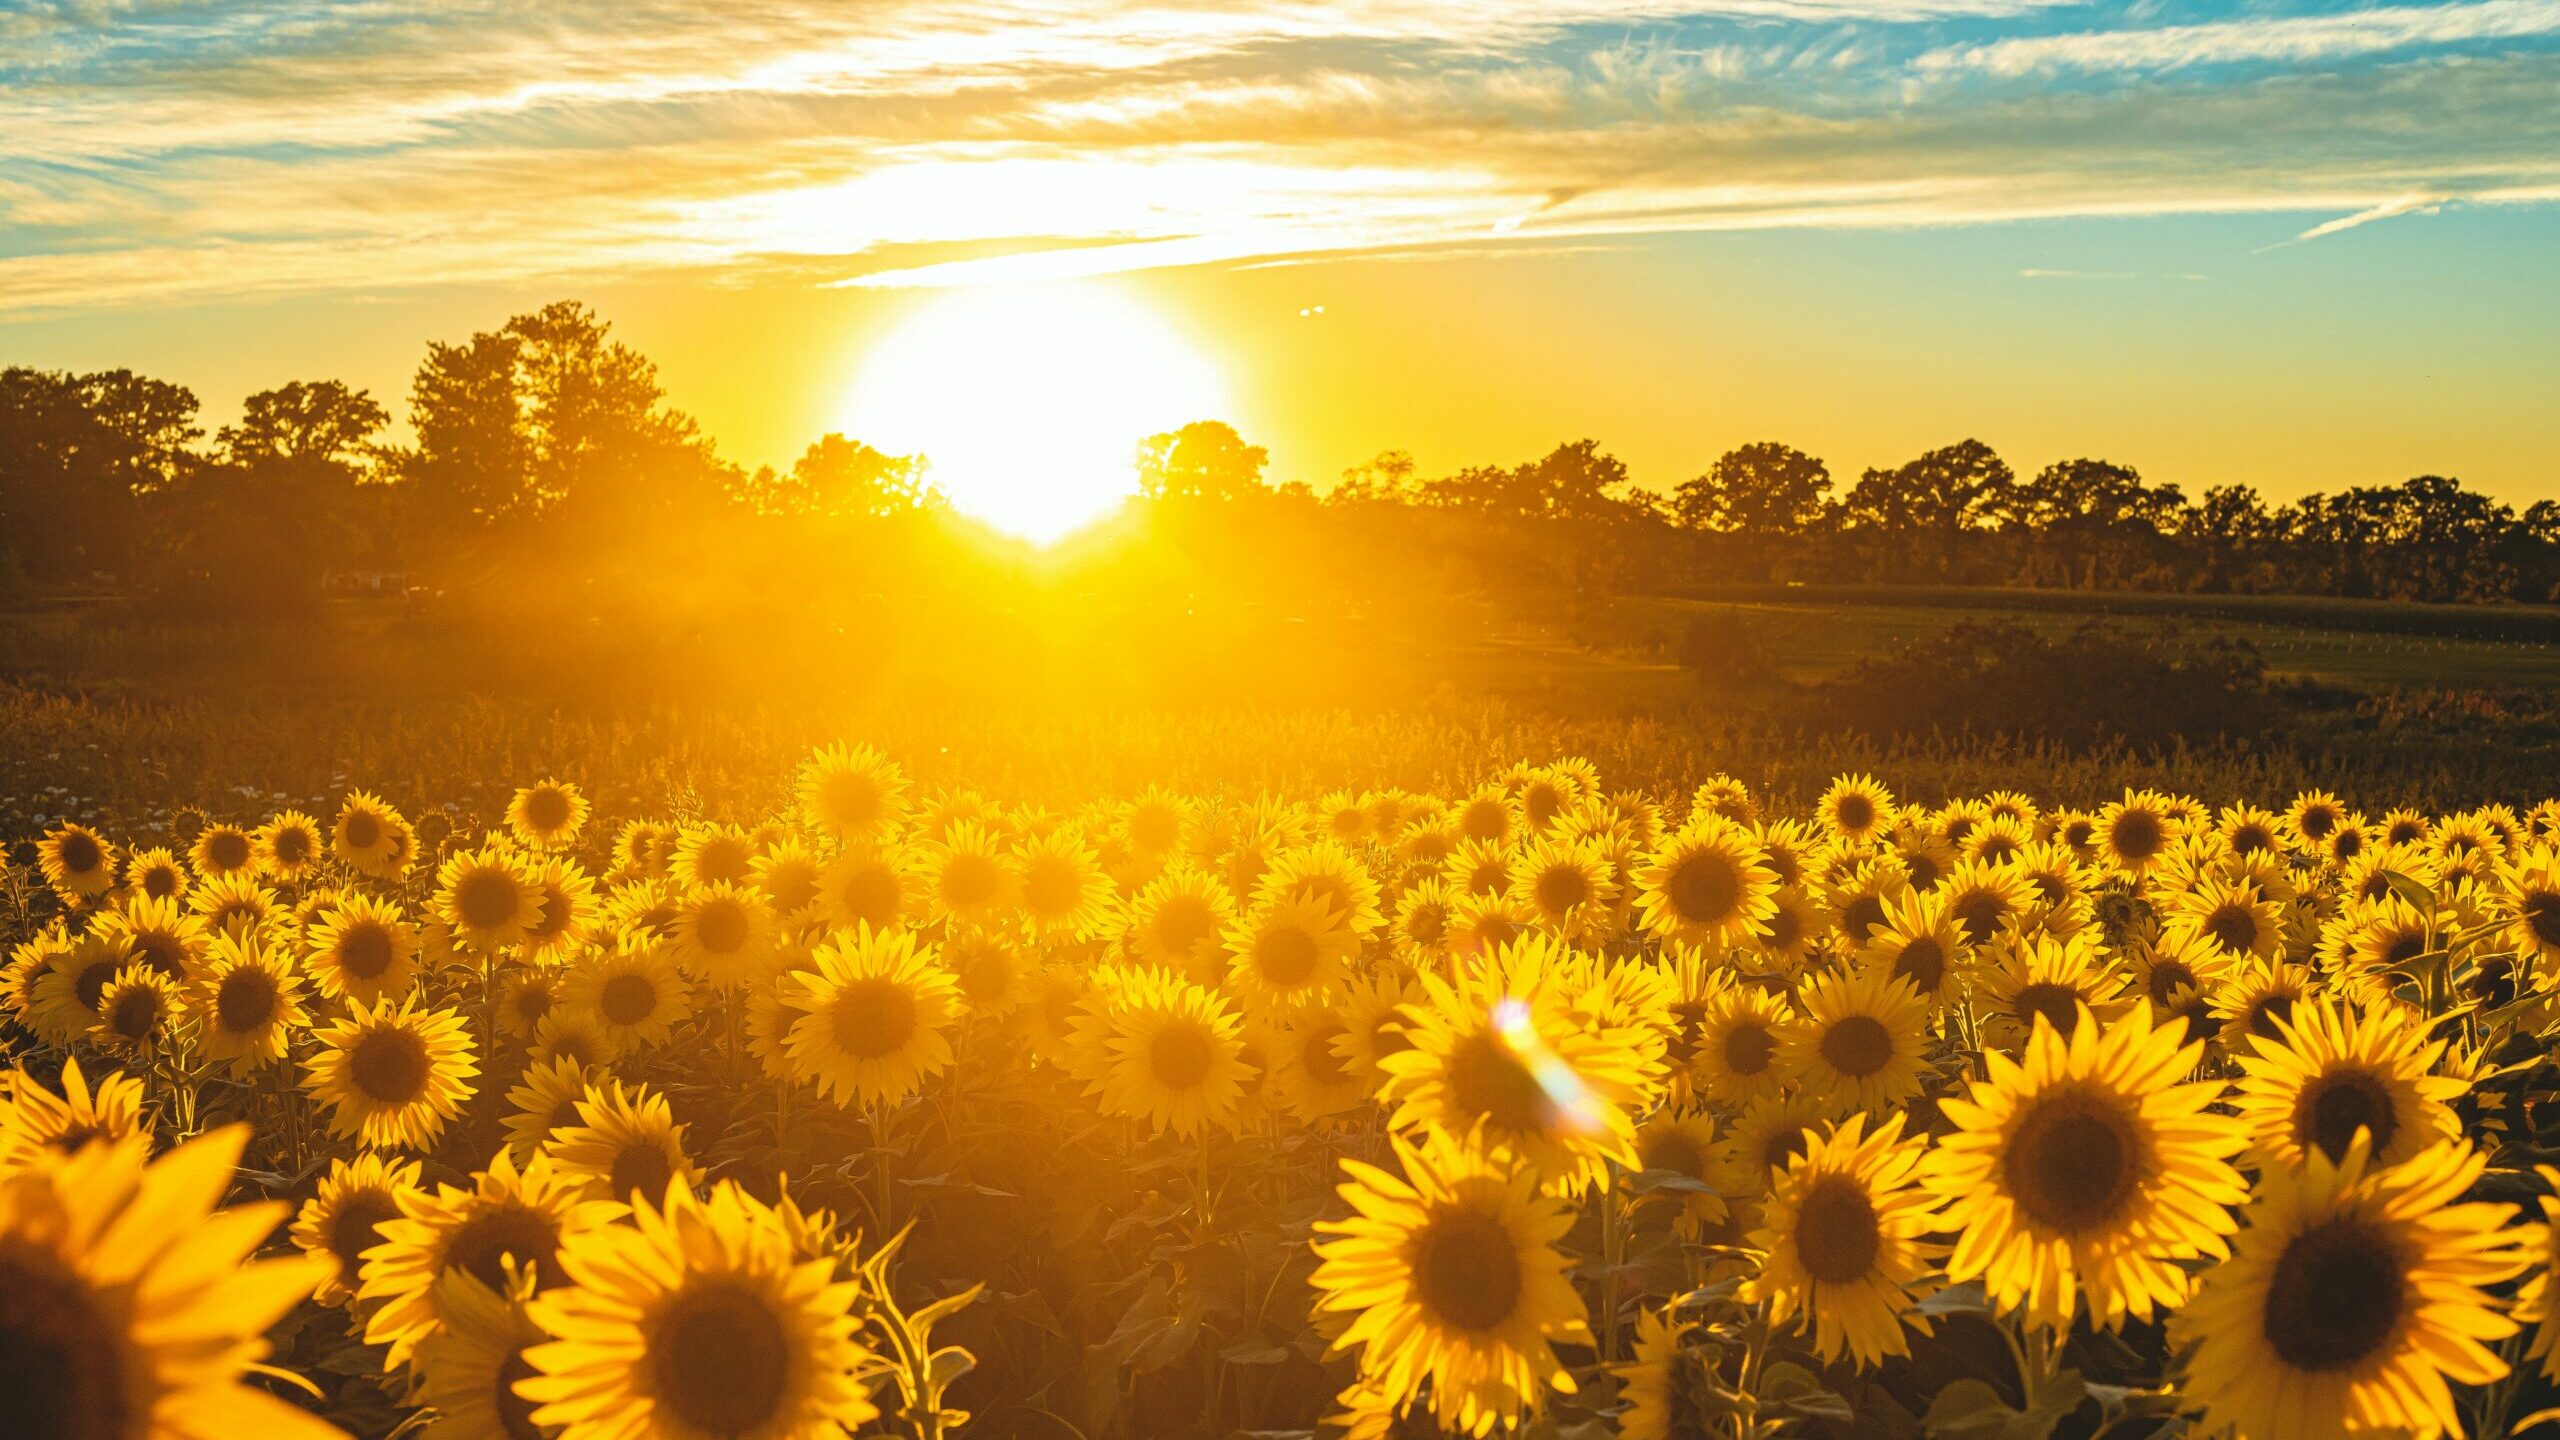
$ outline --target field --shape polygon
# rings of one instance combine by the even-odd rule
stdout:
[[[287,634],[66,605],[0,622],[0,1008],[15,1072],[0,1095],[0,1314],[140,1315],[109,1352],[165,1435],[712,1436],[2097,1436],[2519,1433],[2560,1400],[2548,1375],[2560,956],[2560,810],[2519,717],[2560,674],[2541,615],[2295,602],[1740,589],[1469,624],[1270,622],[1259,691],[1121,659],[1104,623],[985,664],[1017,636],[971,615],[967,656],[920,642],[851,676],[839,655],[776,642],[742,667],[723,636],[658,646],[637,682],[602,641],[493,654],[398,606],[342,605]],[[2058,635],[2096,614],[2165,647],[2231,633],[2332,698],[2302,734],[2160,750],[1966,734],[1892,740],[1805,727],[1790,710],[1869,659],[1988,615]],[[1707,686],[1664,653],[1697,616],[1748,625],[1784,664],[1751,696]],[[33,1433],[87,1434],[107,1401],[54,1388]]]

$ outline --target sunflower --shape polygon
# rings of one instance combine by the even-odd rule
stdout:
[[[1781,1063],[1809,1095],[1841,1114],[1860,1110],[1882,1112],[1918,1094],[1921,1052],[1929,1015],[1928,1002],[1906,980],[1883,971],[1872,970],[1859,974],[1828,974],[1808,981],[1797,997],[1798,1013],[1779,1031]]]
[[[2184,943],[2165,939],[2129,942],[2125,950],[2133,960],[2135,990],[2158,1011],[2175,1013],[2185,1018],[2193,1038],[2200,1038],[2214,1029],[2209,996],[2234,970],[2228,956],[2218,948],[2197,944],[2192,937]]]
[[[1698,1017],[1696,1042],[1686,1069],[1694,1092],[1708,1099],[1739,1106],[1776,1092],[1786,1081],[1780,1061],[1779,1037],[1790,1015],[1784,997],[1757,984],[1725,982],[1716,985],[1706,996]]]
[[[875,844],[893,838],[905,819],[907,781],[901,769],[872,747],[836,745],[819,750],[801,767],[797,794],[803,814],[811,827],[846,844]]]
[[[2170,816],[2168,799],[2155,791],[2127,791],[2123,799],[2105,806],[2096,819],[2095,834],[2100,858],[2119,873],[2138,880],[2148,874],[2179,834],[2176,822]]]
[[[1862,844],[1879,837],[1893,826],[1898,812],[1892,793],[1872,776],[1862,774],[1837,776],[1816,803],[1815,811],[1818,822],[1835,837],[1850,844]]]
[[[574,858],[560,853],[526,857],[522,871],[536,891],[540,907],[539,917],[526,927],[521,943],[521,957],[533,963],[551,963],[573,952],[588,940],[598,913],[592,879]]]
[[[203,827],[189,851],[190,865],[200,878],[208,879],[250,871],[257,862],[257,849],[254,837],[245,829],[231,824],[214,824]]]
[[[336,1440],[338,1429],[260,1389],[238,1383],[243,1370],[269,1353],[263,1333],[324,1279],[328,1266],[305,1255],[258,1262],[250,1258],[287,1209],[266,1201],[215,1211],[248,1138],[248,1126],[231,1126],[200,1137],[152,1163],[139,1136],[0,1175],[0,1365],[5,1367],[10,1432],[45,1437],[186,1437],[254,1434],[274,1440]]]
[[[142,1080],[111,1069],[92,1087],[75,1058],[62,1061],[62,1091],[58,1094],[36,1081],[23,1066],[10,1072],[0,1090],[0,1174],[30,1165],[48,1155],[69,1155],[94,1140],[118,1140],[152,1133],[142,1114]]]
[[[655,879],[667,877],[675,848],[681,837],[681,827],[648,820],[625,821],[614,841],[616,868],[633,877]]]
[[[166,847],[154,847],[135,852],[125,864],[125,883],[138,895],[156,899],[182,899],[190,884],[190,878],[178,858]]]
[[[514,854],[494,849],[457,852],[445,860],[438,872],[437,912],[468,946],[491,953],[520,941],[543,920],[543,892],[526,863]]]
[[[1512,847],[1505,842],[1494,840],[1463,840],[1442,863],[1442,877],[1454,897],[1508,894],[1511,886]]]
[[[1883,921],[1870,930],[1855,954],[1859,972],[1903,980],[1935,1011],[1964,993],[1974,957],[1967,930],[1947,908],[1944,888],[1932,891],[1908,891],[1886,906]]]
[[[1341,842],[1328,839],[1281,851],[1259,880],[1252,896],[1256,906],[1303,900],[1318,900],[1337,911],[1352,932],[1364,936],[1376,933],[1385,923],[1381,887],[1358,856]]]
[[[181,991],[178,983],[137,962],[120,970],[101,992],[92,1026],[85,1036],[103,1055],[148,1061],[167,1047],[181,1008]]]
[[[1718,1136],[1714,1118],[1702,1109],[1665,1106],[1637,1128],[1635,1140],[1638,1170],[1672,1176],[1699,1186],[1712,1186]],[[1693,1225],[1719,1223],[1727,1217],[1727,1206],[1723,1197],[1709,1188],[1680,1190],[1671,1197],[1678,1201],[1683,1221]]]
[[[176,900],[129,897],[121,909],[99,916],[92,931],[105,944],[147,964],[163,975],[177,980],[192,974],[212,933],[197,916],[184,910]]]
[[[255,868],[286,884],[298,883],[313,871],[325,855],[325,843],[316,819],[295,809],[278,813],[253,833]]]
[[[302,1204],[291,1227],[291,1239],[305,1254],[328,1261],[332,1272],[319,1284],[314,1298],[323,1305],[342,1306],[352,1299],[359,1283],[364,1253],[382,1240],[379,1227],[402,1216],[401,1197],[419,1192],[420,1163],[364,1150],[351,1158],[333,1158],[313,1197]]]
[[[755,848],[747,833],[735,824],[695,823],[684,826],[677,837],[667,872],[679,885],[689,888],[720,882],[740,884],[751,880]]]
[[[2167,929],[2171,936],[2193,935],[2235,959],[2272,959],[2281,952],[2283,941],[2279,907],[2264,896],[2254,884],[2208,876],[2197,889],[2181,894],[2171,901]]]
[[[210,933],[244,933],[259,929],[289,913],[279,909],[276,893],[259,882],[255,871],[245,870],[211,877],[191,888],[185,901]]]
[[[566,1277],[560,1254],[565,1246],[625,1215],[623,1205],[591,1199],[585,1182],[556,1170],[548,1154],[537,1154],[521,1166],[502,1148],[465,1188],[441,1183],[432,1191],[407,1191],[399,1194],[400,1217],[380,1224],[381,1242],[366,1252],[356,1299],[379,1304],[366,1321],[364,1341],[389,1347],[385,1366],[395,1368],[443,1328],[444,1277],[464,1275],[493,1293],[506,1293],[508,1261],[540,1291],[561,1284]]]
[[[695,885],[676,904],[669,923],[666,949],[672,961],[689,977],[724,993],[766,979],[777,957],[774,917],[760,893],[724,879]]]
[[[2335,795],[2325,791],[2308,791],[2298,795],[2288,808],[2282,822],[2298,848],[2308,851],[2316,850],[2347,817],[2346,807]]]
[[[643,1087],[627,1092],[618,1080],[606,1080],[601,1088],[589,1087],[575,1104],[576,1123],[552,1131],[548,1147],[561,1174],[586,1180],[601,1198],[653,1202],[665,1196],[671,1183],[690,1189],[701,1177],[684,1150],[684,1126],[675,1122],[666,1098]]]
[[[2398,1167],[2380,1167],[2360,1140],[2337,1163],[2317,1152],[2300,1168],[2267,1171],[2228,1261],[2206,1272],[2193,1298],[2170,1321],[2171,1344],[2189,1350],[2181,1391],[2209,1431],[2318,1440],[2384,1433],[2422,1440],[2463,1433],[2450,1386],[2487,1384],[2510,1367],[2487,1347],[2518,1330],[2486,1292],[2526,1268],[2520,1233],[2506,1228],[2513,1205],[2462,1202],[2485,1169],[2485,1157],[2460,1142],[2441,1142]]]
[[[1447,955],[1455,898],[1444,881],[1434,874],[1411,884],[1396,901],[1389,931],[1396,958],[1409,967],[1434,968]]]
[[[1927,1317],[1914,1312],[1916,1289],[1932,1267],[1933,1251],[1923,1237],[1936,1228],[1933,1196],[1915,1182],[1924,1142],[1902,1139],[1902,1116],[1894,1115],[1870,1132],[1860,1114],[1808,1141],[1802,1153],[1789,1160],[1750,1243],[1767,1255],[1760,1272],[1742,1287],[1745,1302],[1765,1304],[1772,1328],[1800,1315],[1813,1332],[1812,1349],[1828,1364],[1846,1351],[1861,1367],[1909,1352],[1905,1326],[1927,1333]]]
[[[1898,856],[1886,855],[1852,862],[1845,873],[1830,881],[1827,901],[1842,937],[1851,945],[1863,944],[1875,929],[1886,922],[1889,907],[1911,888],[1911,874]]]
[[[310,1023],[302,998],[300,976],[277,944],[225,935],[212,941],[203,970],[190,987],[187,1007],[200,1021],[200,1053],[206,1060],[231,1062],[235,1069],[248,1070],[285,1058],[291,1038]]]
[[[1491,954],[1536,931],[1536,914],[1526,903],[1507,893],[1463,895],[1452,903],[1446,934],[1446,959],[1472,961]]]
[[[355,791],[343,801],[332,830],[332,850],[348,867],[377,880],[399,879],[414,857],[415,841],[407,821],[390,805],[368,792]]]
[[[1639,917],[1645,930],[1661,940],[1716,948],[1748,939],[1756,925],[1773,915],[1777,875],[1763,860],[1760,846],[1746,827],[1717,816],[1694,818],[1645,859],[1633,872]]]
[[[2500,868],[2496,893],[2501,913],[2509,919],[2503,934],[2506,943],[2544,973],[2560,972],[2560,845],[2547,843],[2530,846]]]
[[[497,1015],[499,1032],[515,1039],[529,1041],[535,1036],[543,1019],[560,1003],[564,984],[563,971],[546,966],[517,966],[508,968],[501,983]]]
[[[535,1405],[515,1392],[517,1382],[535,1372],[524,1357],[528,1349],[551,1338],[526,1315],[523,1299],[515,1294],[502,1295],[458,1273],[438,1280],[437,1308],[443,1319],[442,1328],[418,1347],[415,1359],[419,1380],[415,1400],[431,1418],[421,1433],[423,1440],[537,1440],[544,1432],[531,1421]]]
[[[1127,804],[1120,817],[1120,832],[1133,852],[1143,855],[1170,855],[1180,850],[1193,825],[1194,805],[1186,798],[1151,785]]]
[[[399,902],[351,892],[332,910],[324,912],[307,936],[309,966],[320,993],[358,1008],[367,1008],[382,1000],[404,998],[416,983],[419,940],[416,928],[407,922]]]
[[[564,1438],[654,1435],[676,1440],[751,1436],[785,1440],[841,1440],[879,1415],[862,1382],[879,1364],[858,1339],[859,1282],[840,1278],[834,1256],[803,1257],[776,1211],[725,1181],[702,1200],[680,1189],[634,1209],[635,1225],[604,1227],[579,1235],[564,1247],[560,1262],[571,1284],[535,1295],[527,1305],[530,1321],[555,1339],[526,1349],[524,1359],[537,1373],[519,1382],[518,1393],[535,1403],[534,1424],[561,1427]]]
[[[829,924],[840,931],[866,927],[879,932],[895,928],[921,915],[927,903],[927,889],[913,857],[906,851],[859,847],[840,854],[824,868],[820,884],[820,901]]]
[[[2525,1229],[2534,1251],[2534,1271],[2518,1292],[2513,1318],[2536,1327],[2527,1355],[2540,1361],[2545,1380],[2560,1380],[2560,1302],[2560,1258],[2560,1169],[2545,1165],[2535,1167],[2546,1192],[2540,1199],[2543,1220]]]
[[[2251,1055],[2259,1042],[2282,1040],[2277,1022],[2290,1018],[2295,1007],[2304,1003],[2316,983],[2308,968],[2280,960],[2243,964],[2215,987],[2209,997],[2214,1013],[2222,1020],[2218,1041],[2224,1054]]]
[[[1410,1047],[1406,1006],[1423,998],[1420,986],[1404,979],[1391,976],[1350,982],[1338,1010],[1344,1032],[1336,1041],[1336,1049],[1349,1073],[1368,1091],[1374,1091],[1384,1079],[1383,1063],[1387,1057]]]
[[[1996,1052],[1986,1056],[1987,1078],[1970,1083],[1970,1099],[1942,1098],[1938,1110],[1956,1128],[1932,1153],[1924,1178],[1944,1208],[1943,1225],[1959,1237],[1946,1266],[1951,1283],[1980,1280],[1996,1307],[2053,1331],[2067,1330],[2085,1293],[2093,1325],[2109,1329],[2175,1305],[2188,1289],[2187,1261],[2222,1258],[2231,1225],[2228,1208],[2246,1199],[2247,1187],[2228,1159],[2247,1146],[2247,1133],[2238,1123],[2209,1109],[2220,1096],[2221,1082],[2182,1083],[2201,1057],[2201,1042],[2181,1043],[2182,1027],[2154,1025],[2148,1007],[2140,1007],[2103,1028],[2084,1010],[2068,1033],[2039,1023],[2018,1062]]]
[[[950,1065],[953,1053],[946,1033],[960,1014],[957,986],[930,947],[918,950],[910,931],[876,932],[864,926],[849,935],[840,933],[815,950],[812,971],[786,975],[782,995],[784,1006],[799,1013],[788,1030],[787,1052],[798,1075],[842,1107],[896,1104]]]
[[[623,1054],[624,1044],[596,1011],[563,1004],[548,1011],[536,1024],[528,1051],[527,1062],[535,1064],[567,1058],[589,1066],[608,1065]]]
[[[574,845],[592,810],[577,785],[554,779],[546,779],[515,791],[504,816],[507,826],[521,843],[536,850],[564,850]]]
[[[1392,1124],[1401,1131],[1427,1127],[1452,1141],[1475,1136],[1483,1145],[1516,1153],[1552,1180],[1576,1184],[1601,1179],[1607,1162],[1633,1163],[1633,1112],[1650,1100],[1652,1090],[1635,1047],[1616,1032],[1588,1033],[1568,1013],[1567,955],[1543,937],[1527,937],[1505,948],[1454,986],[1437,976],[1423,976],[1426,999],[1408,1008],[1410,1048],[1382,1059],[1381,1101],[1393,1107]]]
[[[1225,937],[1236,917],[1232,894],[1214,874],[1186,862],[1171,864],[1142,887],[1126,906],[1123,939],[1128,950],[1142,959],[1203,979],[1224,973],[1229,954]]]
[[[825,863],[796,836],[787,836],[757,856],[752,868],[753,883],[774,911],[788,924],[796,925],[817,908]]]
[[[2414,1013],[2389,1003],[2363,1008],[2332,1002],[2297,1004],[2289,1016],[2274,1020],[2275,1037],[2255,1041],[2252,1054],[2238,1059],[2244,1073],[2234,1097],[2239,1115],[2269,1167],[2298,1168],[2315,1149],[2335,1164],[2343,1164],[2351,1141],[2359,1131],[2370,1134],[2376,1163],[2394,1166],[2460,1129],[2449,1102],[2469,1088],[2461,1079],[2429,1074],[2446,1047],[2428,1038]]]
[[[420,1010],[412,999],[395,1005],[387,999],[374,1007],[356,1009],[350,1016],[317,1033],[321,1049],[306,1060],[305,1088],[332,1107],[331,1132],[371,1148],[429,1149],[472,1094],[471,1079],[479,1073],[472,1040],[460,1016],[447,1010]]]
[[[1340,1015],[1330,1007],[1308,1005],[1286,1015],[1271,1027],[1270,1087],[1291,1113],[1310,1124],[1356,1110],[1367,1098],[1367,1088],[1344,1057],[1346,1028]]]
[[[1238,1022],[1219,997],[1191,981],[1159,972],[1149,972],[1111,995],[1103,1018],[1107,1026],[1097,1059],[1102,1067],[1086,1086],[1107,1112],[1145,1120],[1155,1129],[1189,1137],[1207,1127],[1232,1128],[1248,1084],[1256,1079],[1260,1070],[1246,1059]]]
[[[107,892],[116,882],[117,854],[115,846],[95,830],[75,822],[67,822],[46,834],[37,844],[38,864],[47,884],[68,904],[78,905]]]
[[[1393,1142],[1403,1175],[1345,1158],[1339,1194],[1353,1212],[1349,1218],[1316,1222],[1318,1265],[1311,1278],[1318,1311],[1353,1317],[1332,1344],[1336,1352],[1357,1351],[1359,1372],[1400,1409],[1427,1402],[1439,1426],[1479,1437],[1535,1411],[1547,1390],[1574,1394],[1576,1382],[1552,1346],[1591,1344],[1586,1314],[1560,1243],[1572,1227],[1572,1214],[1561,1200],[1542,1193],[1534,1169],[1475,1151],[1441,1136],[1416,1147],[1399,1138]]]
[[[1548,835],[1520,848],[1512,857],[1511,892],[1533,910],[1542,929],[1569,941],[1599,942],[1615,927],[1616,881],[1607,857],[1596,843]]]
[[[598,951],[569,968],[560,995],[564,1006],[581,1011],[600,1022],[617,1052],[663,1044],[677,1022],[691,1012],[692,997],[664,945],[633,938],[608,951]]]
[[[2059,936],[2048,934],[2014,936],[1992,948],[1987,963],[1977,968],[1973,1000],[1985,1043],[2014,1053],[2027,1042],[2040,1019],[2067,1039],[2073,1035],[2082,1011],[2092,1013],[2102,1026],[2111,1023],[2133,1003],[2124,996],[2125,979],[2097,943],[2084,931]]]
[[[1360,940],[1347,925],[1345,915],[1321,897],[1311,895],[1296,899],[1278,898],[1258,904],[1226,933],[1226,946],[1232,957],[1227,975],[1233,992],[1250,1007],[1285,1006],[1322,1000],[1341,981],[1345,964],[1359,952]]]
[[[595,1075],[587,1064],[574,1055],[561,1055],[529,1064],[504,1097],[509,1110],[503,1120],[507,1150],[520,1165],[547,1146],[557,1132],[580,1123],[578,1105],[595,1085]]]

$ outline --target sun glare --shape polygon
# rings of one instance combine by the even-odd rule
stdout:
[[[930,461],[932,480],[960,510],[1009,533],[1046,544],[1102,517],[1135,490],[1134,450],[1145,437],[1198,419],[1227,418],[1226,392],[1214,365],[1143,303],[1106,286],[997,286],[940,295],[925,304],[865,353],[843,409],[843,432],[894,453],[923,453]]]

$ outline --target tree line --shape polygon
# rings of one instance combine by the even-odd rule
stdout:
[[[238,421],[207,433],[195,394],[138,373],[0,369],[0,587],[44,592],[106,587],[200,604],[289,605],[317,593],[331,573],[390,571],[448,582],[541,566],[568,573],[612,568],[636,550],[713,537],[730,550],[805,549],[813,532],[872,551],[944,514],[926,457],[891,455],[842,434],[821,437],[786,470],[728,463],[692,418],[669,404],[655,367],[584,306],[562,301],[461,341],[431,343],[409,389],[407,443],[388,443],[391,414],[374,396],[334,380],[296,382],[246,397]],[[1267,454],[1220,421],[1202,421],[1144,440],[1132,458],[1141,507],[1181,518],[1164,533],[1197,539],[1227,518],[1240,536],[1289,533],[1318,551],[1331,535],[1366,553],[1428,553],[1495,583],[1535,574],[1614,589],[1651,589],[1735,579],[2011,584],[2075,588],[2303,594],[2436,601],[2550,603],[2560,599],[2560,499],[2514,509],[2441,476],[2318,492],[2275,505],[2246,485],[2213,486],[2195,498],[2108,459],[2066,458],[2024,476],[1980,440],[1966,439],[1842,483],[1818,457],[1776,441],[1742,444],[1667,492],[1636,484],[1623,463],[1587,438],[1526,461],[1425,477],[1406,453],[1384,453],[1325,488],[1270,481]]]

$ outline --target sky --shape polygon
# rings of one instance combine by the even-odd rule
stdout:
[[[1031,286],[1105,293],[1144,307],[1214,370],[1237,428],[1271,450],[1274,476],[1317,484],[1390,447],[1432,472],[1520,459],[1589,434],[1665,491],[1737,443],[1780,438],[1822,455],[1840,477],[1976,435],[2024,468],[2096,454],[2188,488],[2248,482],[2277,497],[2444,472],[2513,502],[2560,489],[2560,0],[2380,4],[1899,0],[1090,0],[739,1],[459,0],[0,0],[0,364],[136,368],[194,386],[218,422],[244,393],[295,378],[343,377],[399,407],[422,351],[558,297],[584,299],[659,363],[669,391],[742,464],[780,463],[849,416],[866,352],[957,290]]]

